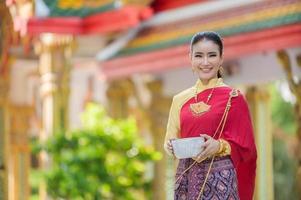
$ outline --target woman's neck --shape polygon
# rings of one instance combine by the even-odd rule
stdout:
[[[216,77],[209,79],[205,80],[199,79],[200,84],[204,87],[211,87],[215,85],[219,80],[218,77]]]
[[[207,80],[202,80],[200,79],[201,82],[203,86],[207,86],[209,84],[210,80],[211,80],[213,79]]]
[[[216,78],[218,77],[207,80],[204,80],[198,79],[196,84],[195,86],[197,89],[197,91],[201,91],[205,89],[211,88],[219,86],[223,84],[223,79],[221,78]]]

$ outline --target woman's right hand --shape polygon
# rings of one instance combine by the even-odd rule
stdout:
[[[167,148],[168,152],[172,155],[174,155],[173,147],[172,146],[171,141],[174,139],[169,139],[167,142]]]

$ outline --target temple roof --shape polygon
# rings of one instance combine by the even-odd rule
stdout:
[[[68,0],[36,0],[36,8],[42,9],[42,13],[36,12],[35,17],[30,18],[26,26],[30,35],[38,35],[45,32],[77,35],[86,34],[93,34],[128,33],[121,36],[111,43],[114,48],[108,48],[106,52],[114,49],[112,54],[102,54],[101,50],[97,55],[110,55],[108,56],[97,56],[103,74],[108,78],[117,78],[141,72],[158,72],[166,69],[189,66],[189,61],[187,57],[189,49],[189,43],[192,36],[197,32],[208,30],[216,31],[224,37],[225,51],[225,59],[233,59],[266,51],[274,51],[280,49],[301,46],[301,2],[297,0],[254,0],[250,1],[240,0],[231,1],[217,0],[213,1],[205,0],[80,0],[76,1]],[[15,0],[6,0],[7,5],[14,4]],[[20,23],[20,17],[16,17],[18,24],[26,24],[25,22]]]
[[[207,30],[211,30],[216,31],[224,37],[247,33],[296,23],[301,22],[301,2],[297,0],[283,0],[279,1],[266,1],[238,8],[230,9],[225,11],[204,16],[195,16],[197,17],[177,21],[172,23],[149,27],[145,29],[122,50],[117,56],[128,55],[171,47],[172,46],[181,45],[189,42],[192,36],[197,32]]]
[[[44,2],[44,6],[47,6],[48,14],[48,16],[54,17],[71,16],[85,17],[90,15],[107,11],[115,9],[118,5],[114,0],[88,1],[84,1],[78,0],[80,1],[60,0],[42,0],[44,1],[40,1],[40,4]]]
[[[101,34],[125,30],[138,25],[143,21],[152,16],[153,12],[151,8],[145,3],[140,3],[145,2],[151,3],[148,1],[143,1],[136,3],[118,1],[114,0],[89,0],[85,1],[81,0],[76,1],[66,0],[39,0],[37,4],[37,9],[35,17],[31,18],[28,23],[28,33],[35,35],[46,32],[54,33],[75,34],[90,34],[101,33]]]
[[[197,32],[208,30],[216,31],[221,34],[224,39],[225,49],[225,60],[233,59],[248,55],[266,51],[270,51],[293,47],[300,46],[301,42],[301,2],[298,0],[280,0],[276,1],[258,1],[250,4],[211,13],[207,14],[200,12],[195,16],[187,18],[184,14],[177,20],[171,20],[167,23],[155,23],[145,28],[119,52],[115,56],[104,62],[100,63],[102,72],[108,79],[112,79],[130,75],[134,73],[145,72],[157,72],[168,69],[189,66],[189,60],[187,56],[189,52],[189,43],[192,36]],[[191,12],[194,10],[192,6]],[[182,15],[179,11],[178,15]]]
[[[82,34],[89,34],[102,33],[100,34],[126,30],[137,26],[152,16],[154,12],[163,11],[163,10],[172,9],[201,1],[199,0],[156,0],[158,1],[150,0],[79,0],[75,1],[69,0],[36,0],[36,12],[35,17],[31,18],[28,23],[28,33],[34,35],[46,32],[54,33],[75,34],[75,35]],[[203,2],[208,0],[202,0]]]

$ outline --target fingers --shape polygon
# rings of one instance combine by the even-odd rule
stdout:
[[[171,139],[167,141],[167,147],[169,151],[173,154],[174,154],[174,153],[171,141],[173,140]]]
[[[204,149],[208,147],[210,145],[210,141],[208,140],[202,144],[201,147],[201,148],[205,148]]]
[[[168,140],[167,144],[169,148],[172,148],[172,145],[171,140]]]
[[[197,156],[196,160],[199,162],[200,162],[206,159],[209,155],[209,149],[207,148],[205,148],[204,151],[203,151]]]
[[[205,138],[205,141],[202,146],[204,149],[196,158],[197,162],[200,162],[204,160],[209,157],[213,156],[216,152],[216,150],[218,147],[218,142],[210,136],[206,134],[201,134],[200,136]]]
[[[201,137],[205,138],[205,141],[212,139],[212,137],[206,134],[200,134]]]

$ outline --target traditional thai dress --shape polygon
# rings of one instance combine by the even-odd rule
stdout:
[[[247,104],[243,96],[239,93],[236,97],[232,98],[231,105],[225,124],[224,128],[221,134],[221,138],[227,145],[228,153],[224,154],[216,155],[202,194],[201,199],[206,200],[219,199],[217,200],[231,199],[252,200],[255,180],[256,162],[257,154],[255,145],[251,120]],[[207,86],[203,85],[201,81],[197,81],[196,85],[174,96],[170,111],[164,147],[168,153],[167,142],[170,139],[179,138],[196,137],[205,134],[212,136],[216,130],[222,118],[232,88],[224,84],[221,79],[211,79]],[[175,185],[175,200],[197,200],[199,194],[209,168],[211,157],[199,163],[196,163],[193,167],[183,174]],[[192,113],[190,107],[196,100],[206,102],[210,93],[213,93],[208,103],[211,107],[208,111],[199,116]],[[176,178],[180,176],[184,170],[192,164],[194,160],[190,158],[186,159],[180,159],[177,170]]]

